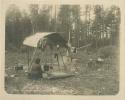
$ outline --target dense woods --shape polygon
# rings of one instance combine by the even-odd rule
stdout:
[[[6,12],[6,22],[5,27],[6,39],[5,41],[6,45],[6,49],[15,48],[20,48],[22,44],[22,42],[26,36],[33,34],[36,32],[53,31],[63,32],[63,35],[67,41],[70,33],[71,37],[70,41],[73,46],[78,47],[82,46],[86,44],[90,43],[94,44],[92,46],[97,48],[101,46],[108,45],[118,45],[119,37],[120,16],[120,8],[116,6],[105,7],[102,5],[86,5],[82,6],[78,5],[43,5],[41,6],[37,4],[32,4],[28,6],[27,5],[28,11],[24,10],[26,9],[20,10],[19,7],[13,4],[14,5],[10,5]]]

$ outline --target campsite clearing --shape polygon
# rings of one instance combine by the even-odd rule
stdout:
[[[119,70],[117,62],[116,64],[117,59],[112,57],[110,57],[106,58],[104,64],[102,64],[97,70],[96,68],[92,70],[89,67],[88,69],[87,63],[88,59],[93,58],[94,58],[96,54],[94,53],[89,54],[89,55],[84,51],[79,51],[79,55],[81,59],[78,63],[77,61],[78,70],[76,75],[75,76],[61,79],[52,79],[54,80],[42,79],[37,81],[28,79],[26,75],[25,76],[24,71],[22,71],[18,72],[18,76],[13,78],[12,77],[5,80],[5,91],[10,94],[14,94],[12,93],[18,94],[22,93],[23,94],[42,94],[66,95],[113,95],[118,93],[119,89]],[[27,63],[25,53],[21,52],[19,52],[7,51],[5,57],[6,55],[5,71],[8,76],[15,74],[13,67],[17,62],[19,62],[25,64]]]

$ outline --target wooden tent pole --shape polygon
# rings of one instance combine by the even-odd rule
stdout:
[[[60,69],[59,58],[57,54],[57,59],[58,65],[59,71]]]
[[[51,66],[53,66],[53,54],[52,56],[53,52],[51,49]]]
[[[29,58],[30,60],[29,53],[29,49],[30,48],[26,47],[26,54],[25,54],[27,65],[28,71],[29,69]]]
[[[31,64],[32,65],[34,59],[37,49],[37,47],[34,52],[32,57],[31,62],[29,65],[30,70],[29,68],[30,72],[32,68]]]
[[[28,67],[29,65],[29,58],[30,60],[29,53],[29,48],[27,48],[27,55]]]
[[[64,69],[67,70],[67,68],[64,62],[63,57],[60,50],[59,51],[59,52],[61,56],[62,61],[64,65]]]

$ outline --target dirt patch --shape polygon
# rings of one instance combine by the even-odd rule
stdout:
[[[74,68],[76,67],[70,67],[75,69],[75,76],[67,78],[62,79],[50,80],[46,79],[36,80],[38,81],[28,79],[24,71],[18,73],[18,76],[17,76],[13,78],[9,78],[5,80],[5,90],[10,94],[43,94],[47,95],[51,94],[56,95],[114,95],[118,93],[119,89],[119,67],[117,63],[116,62],[115,58],[106,58],[104,63],[100,65],[98,65],[98,68],[93,70],[89,69],[87,65],[88,59],[92,58],[96,58],[94,53],[91,53],[91,55],[89,55],[82,51],[80,51],[79,55],[76,56],[80,57],[80,61],[76,62],[77,69]],[[6,55],[6,60],[5,73],[9,76],[15,74],[13,67],[17,62],[22,62],[20,63],[26,64],[27,62],[25,53],[13,52],[8,52]]]

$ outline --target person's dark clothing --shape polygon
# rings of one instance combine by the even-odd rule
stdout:
[[[42,77],[42,72],[41,65],[39,64],[33,64],[32,66],[30,75],[32,79],[38,79]]]

